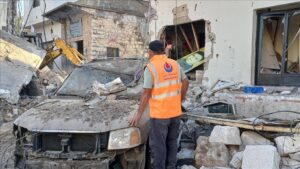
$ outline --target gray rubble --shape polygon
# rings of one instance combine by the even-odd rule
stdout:
[[[281,169],[299,169],[300,167],[300,162],[296,160],[286,157],[282,157],[284,158],[281,158]]]
[[[258,134],[252,131],[244,131],[241,136],[241,138],[243,145],[272,145],[273,143],[269,140]]]
[[[199,141],[196,149],[195,156],[196,166],[199,167],[203,166],[212,167],[218,166],[219,167],[224,167],[228,166],[230,156],[229,158],[229,152],[225,144],[219,143],[210,143],[208,137],[200,136],[201,137],[197,140]]]
[[[0,75],[1,73],[0,80],[0,97],[6,100],[11,103],[16,104],[19,99],[19,94],[23,87],[27,85],[35,74],[38,67],[41,61],[41,58],[45,55],[45,51],[26,41],[22,39],[9,34],[1,30],[0,31]]]
[[[209,138],[209,142],[220,143],[222,143],[228,145],[241,145],[240,131],[239,130],[237,127],[225,126],[215,126]]]
[[[242,167],[244,169],[279,169],[280,159],[280,157],[277,151],[276,147],[269,145],[247,145],[245,151],[243,152]]]
[[[280,154],[281,155],[286,155],[298,152],[300,151],[300,135],[295,135],[291,136],[280,136],[275,138],[275,140],[277,147],[278,151]]]
[[[230,166],[236,169],[241,169],[242,165],[243,152],[238,152],[233,155],[231,160],[229,164],[230,164]]]

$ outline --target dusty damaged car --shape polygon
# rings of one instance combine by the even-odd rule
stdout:
[[[136,113],[138,106],[138,101],[137,99],[142,88],[141,82],[137,82],[138,78],[142,71],[142,64],[144,63],[139,60],[133,60],[128,59],[124,60],[93,61],[75,69],[68,77],[52,98],[48,99],[27,111],[17,118],[14,122],[14,133],[16,137],[16,168],[50,169],[51,168],[73,168],[106,169],[113,168],[136,169],[144,169],[149,158],[147,144],[149,129],[149,121],[148,114],[144,113],[139,125],[136,127],[130,127],[129,120]],[[90,94],[90,90],[96,82],[100,84],[106,84],[118,78],[128,87],[124,91],[116,93],[107,97],[93,94],[91,98]]]

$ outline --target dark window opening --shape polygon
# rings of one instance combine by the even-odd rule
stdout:
[[[107,56],[108,58],[112,58],[119,57],[119,49],[117,48],[107,47]]]
[[[164,42],[166,46],[172,46],[172,50],[166,50],[166,54],[171,58],[178,61],[181,66],[191,79],[194,79],[196,70],[203,70],[204,57],[205,37],[205,20],[198,20],[200,21],[195,21],[183,24],[166,26],[159,39]]]
[[[300,10],[292,10],[288,11],[272,12],[263,13],[259,15],[259,19],[257,39],[258,43],[257,49],[256,82],[257,85],[279,85],[296,86],[300,86]]]
[[[40,6],[40,0],[33,0],[33,8]]]
[[[84,48],[83,41],[82,39],[81,41],[77,41],[76,43],[77,47],[77,51],[83,55]]]

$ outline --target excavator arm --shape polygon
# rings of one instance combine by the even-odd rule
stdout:
[[[46,55],[42,61],[42,62],[39,67],[39,69],[42,69],[47,65],[52,62],[58,57],[62,54],[64,54],[67,58],[69,60],[74,64],[76,65],[80,65],[85,59],[83,55],[81,54],[74,48],[69,45],[63,40],[59,38],[56,38],[54,43],[56,48],[58,49],[54,50],[54,47],[50,46],[51,47],[47,47],[46,51],[47,51]]]

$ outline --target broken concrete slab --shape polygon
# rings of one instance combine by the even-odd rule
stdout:
[[[18,102],[19,98],[19,93],[25,85],[29,84],[32,78],[34,73],[33,71],[28,69],[24,66],[15,62],[9,61],[0,56],[0,87],[1,91],[5,91],[0,93],[0,98],[7,100],[9,102],[14,104]]]
[[[238,152],[234,154],[229,164],[230,164],[230,166],[236,169],[241,169],[242,165],[243,152]]]
[[[245,150],[243,154],[242,164],[242,168],[245,169],[279,169],[280,159],[280,157],[277,151],[276,147],[275,147],[271,145],[247,145]]]
[[[275,138],[275,140],[279,154],[282,155],[287,155],[293,153],[299,152],[300,150],[300,135],[294,135],[292,136],[280,136]]]
[[[284,158],[281,158],[281,169],[299,169],[300,167],[300,162],[296,160],[286,157],[282,157]]]
[[[106,95],[116,93],[121,91],[126,90],[126,87],[120,78],[116,78],[116,79],[112,81],[105,84],[101,84],[100,82],[96,81],[93,83],[92,87],[91,92],[97,93],[99,95]]]
[[[289,156],[290,158],[295,160],[300,161],[300,152],[295,152],[297,153],[289,154]]]
[[[227,148],[224,144],[220,143],[211,143],[209,142],[209,138],[204,136],[201,136],[197,139],[198,143],[195,154],[195,158],[196,166],[199,167],[203,166],[212,167],[217,166],[221,167],[225,167],[229,165],[228,164],[230,156]]]
[[[239,128],[235,127],[227,126],[215,126],[209,138],[209,142],[214,143],[222,143],[228,145],[241,145],[240,131]]]
[[[1,73],[0,80],[0,87],[1,91],[0,97],[7,100],[9,102],[14,104],[18,102],[19,98],[19,93],[24,86],[30,82],[38,67],[41,62],[41,57],[45,56],[45,51],[30,43],[20,38],[11,35],[5,32],[0,30],[0,75]]]
[[[300,99],[299,94],[295,92],[290,95],[280,95],[264,93],[262,94],[252,94],[244,93],[237,91],[233,92],[219,92],[215,94],[215,97],[209,99],[225,100],[230,103],[234,104],[236,109],[237,115],[243,116],[249,118],[257,117],[264,114],[278,111],[279,110],[287,110],[299,112],[300,110]],[[281,120],[291,120],[300,119],[300,115],[293,113],[284,112],[282,113],[276,113],[268,116],[268,118],[275,118]]]
[[[251,131],[244,131],[241,136],[242,144],[245,145],[273,145],[273,143],[269,140],[260,135],[255,132]]]

